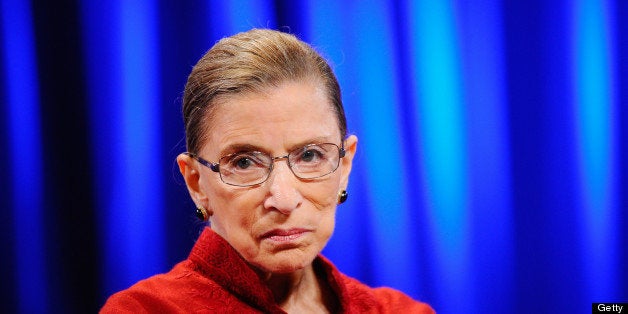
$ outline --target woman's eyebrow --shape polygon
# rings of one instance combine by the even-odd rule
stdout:
[[[247,143],[234,143],[227,146],[220,151],[220,157],[234,153],[239,152],[245,152],[254,151],[265,152],[265,150],[259,146]]]

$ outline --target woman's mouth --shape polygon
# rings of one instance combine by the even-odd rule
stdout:
[[[297,240],[304,236],[307,233],[312,231],[302,228],[293,228],[291,229],[274,229],[270,231],[263,234],[262,239],[269,240],[278,243],[289,243]]]

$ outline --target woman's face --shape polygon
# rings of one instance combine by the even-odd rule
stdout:
[[[225,184],[217,173],[196,163],[195,168],[198,172],[198,193],[192,193],[198,205],[203,205],[213,214],[210,219],[211,228],[225,239],[252,265],[265,272],[278,273],[288,273],[308,266],[327,243],[333,231],[335,222],[335,212],[339,191],[346,189],[353,156],[356,148],[357,138],[353,135],[345,141],[346,155],[335,172],[316,180],[303,180],[296,177],[289,168],[286,159],[277,160],[268,180],[259,185],[251,187],[238,187]],[[272,156],[284,156],[294,149],[313,143],[333,143],[341,147],[341,136],[335,115],[324,91],[313,83],[307,81],[286,83],[262,93],[250,93],[228,98],[219,104],[212,118],[207,140],[199,154],[205,159],[216,162],[223,156],[246,149],[260,151]]]

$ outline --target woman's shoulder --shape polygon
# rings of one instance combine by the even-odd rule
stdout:
[[[415,300],[400,291],[386,287],[381,287],[379,288],[374,288],[373,292],[380,306],[386,310],[383,312],[394,313],[403,313],[401,312],[410,313],[436,313],[428,304],[421,302]]]
[[[342,307],[346,313],[426,313],[436,313],[428,304],[415,300],[402,292],[393,288],[385,287],[373,288],[363,283],[358,280],[340,272],[332,262],[320,254],[314,266],[324,271],[327,282],[337,295]]]
[[[176,265],[173,269],[166,273],[156,275],[138,282],[129,288],[116,293],[107,300],[100,313],[150,313],[157,312],[180,313],[226,308],[238,302],[230,293],[210,279],[200,274],[194,270],[193,264],[187,260]]]
[[[368,312],[385,313],[423,313],[427,314],[435,312],[428,304],[415,300],[402,292],[393,288],[383,287],[373,288],[355,279],[342,274],[348,300],[343,300],[345,308],[350,309],[369,308]],[[355,312],[351,310],[347,312]]]

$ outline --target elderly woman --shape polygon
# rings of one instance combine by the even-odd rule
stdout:
[[[339,272],[334,265],[320,254],[334,230],[336,206],[348,199],[346,190],[358,139],[348,133],[338,83],[327,62],[308,45],[293,36],[276,31],[255,29],[221,40],[203,56],[193,69],[185,88],[183,107],[188,152],[178,156],[177,161],[200,219],[209,221],[187,259],[177,265],[168,273],[154,276],[110,297],[101,312],[135,312],[336,313],[392,312],[433,313],[430,307],[390,288],[371,288]]]

